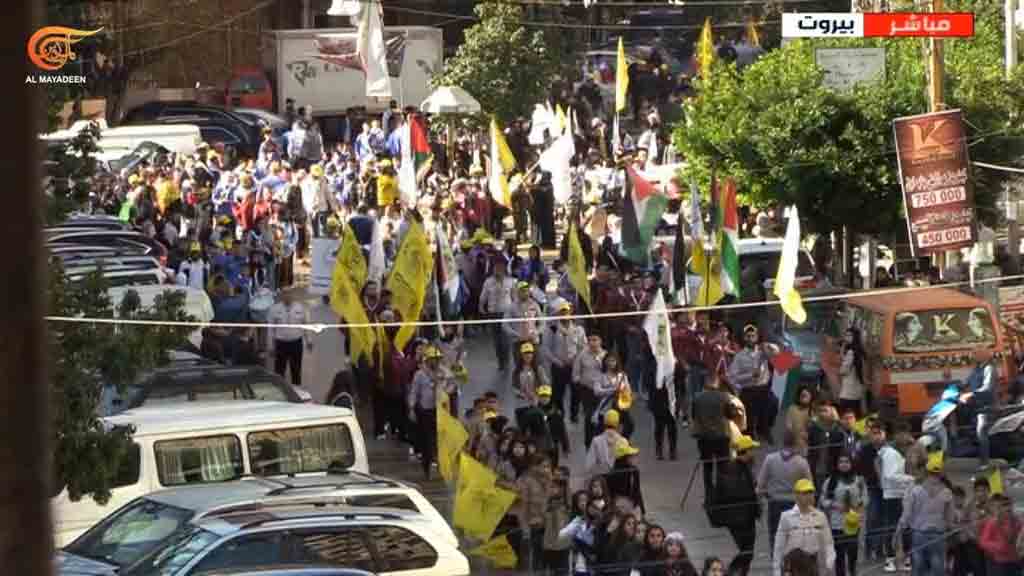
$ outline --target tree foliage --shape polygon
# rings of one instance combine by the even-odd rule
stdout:
[[[550,50],[544,32],[527,30],[521,23],[523,16],[523,9],[515,4],[483,2],[473,8],[480,21],[465,31],[465,40],[454,57],[447,60],[441,73],[434,77],[432,82],[433,86],[454,85],[463,88],[479,101],[485,114],[495,114],[504,124],[520,116],[529,116],[535,104],[546,100],[549,87],[558,69],[557,50]]]
[[[103,387],[112,386],[122,389],[136,380],[143,373],[168,361],[168,352],[182,345],[191,329],[187,327],[160,325],[118,325],[103,323],[53,321],[48,324],[52,411],[52,429],[57,489],[66,487],[72,500],[91,495],[99,503],[106,503],[120,465],[130,443],[130,431],[119,429],[109,430],[97,416]],[[109,284],[98,271],[77,282],[69,282],[56,258],[49,265],[47,283],[48,315],[57,317],[106,319],[115,318],[160,321],[191,321],[184,311],[185,293],[171,290],[156,297],[152,306],[142,308],[137,294],[129,291],[116,308],[108,295]],[[94,164],[90,155],[95,149],[95,126],[79,135],[66,150],[57,150],[50,170],[54,182],[48,190],[48,224],[58,223],[88,198]]]
[[[719,176],[732,176],[746,199],[755,205],[797,204],[810,232],[825,233],[845,225],[857,232],[886,236],[906,229],[902,221],[902,195],[898,176],[891,122],[893,118],[927,112],[926,43],[914,39],[864,40],[833,41],[799,40],[770,53],[740,72],[729,66],[715,65],[707,82],[700,83],[698,96],[687,105],[687,122],[675,128],[674,140],[688,162],[684,177],[707,183],[713,166]],[[1020,67],[1010,81],[1005,80],[1002,57],[1002,17],[994,0],[987,0],[954,6],[978,14],[975,38],[945,41],[946,103],[949,108],[963,108],[973,158],[999,164],[1019,157],[1024,80]],[[882,47],[886,49],[886,79],[842,94],[823,85],[823,72],[815,65],[814,50],[818,47]],[[975,171],[975,191],[981,217],[993,220],[993,199],[998,192],[1000,175]]]

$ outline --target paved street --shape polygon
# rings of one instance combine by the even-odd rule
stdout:
[[[727,531],[710,527],[700,506],[703,496],[702,481],[696,477],[684,514],[679,505],[683,492],[691,478],[698,455],[695,442],[688,434],[681,431],[678,462],[658,461],[654,458],[653,421],[648,415],[641,400],[632,410],[637,423],[632,442],[641,449],[641,483],[650,521],[660,524],[668,531],[680,530],[686,535],[689,553],[701,560],[708,555],[718,555],[727,561],[732,558],[736,550]],[[372,437],[371,414],[364,409],[359,416],[369,448],[371,469],[375,472],[405,479],[419,484],[443,514],[450,513],[448,491],[440,481],[436,480],[424,484],[418,465],[408,461],[407,448],[392,441],[377,441]],[[510,391],[510,377],[498,373],[489,335],[482,333],[467,339],[467,365],[471,380],[462,393],[462,398],[471,399],[490,389],[499,393],[506,416],[513,418],[513,411],[517,406],[515,397]],[[303,381],[318,402],[325,398],[334,375],[345,363],[342,338],[338,330],[327,330],[317,335],[312,355],[304,360]],[[574,449],[568,459],[573,475],[572,490],[582,488],[585,479],[582,423],[570,429]],[[309,300],[313,322],[336,323],[337,319],[329,309],[317,298]],[[766,573],[770,568],[767,557],[767,540],[759,534],[758,557],[754,565],[755,573]]]
[[[693,474],[698,455],[695,441],[687,432],[680,430],[679,461],[659,461],[654,458],[653,424],[641,400],[632,411],[637,424],[632,442],[641,449],[640,459],[641,483],[650,521],[664,526],[667,531],[680,530],[685,534],[689,553],[702,562],[705,557],[715,555],[728,562],[737,551],[727,531],[710,527],[702,510],[703,488],[699,472],[693,482],[685,510],[680,510],[680,500]],[[407,447],[390,440],[378,441],[372,437],[372,415],[367,407],[359,415],[369,450],[371,469],[376,473],[403,479],[418,484],[439,510],[449,518],[451,513],[449,491],[438,478],[424,484],[418,464],[409,461]],[[467,338],[467,365],[471,380],[462,393],[463,403],[489,390],[499,393],[506,416],[512,418],[517,402],[510,390],[510,377],[498,372],[489,334],[478,328],[477,333]],[[323,401],[327,394],[334,374],[347,363],[340,331],[329,329],[316,336],[314,349],[304,362],[303,381],[317,401]],[[573,474],[572,490],[582,488],[585,481],[584,470],[583,432],[581,424],[570,429],[574,450],[567,460]],[[757,551],[752,574],[769,574],[771,569],[765,523],[758,524]],[[973,460],[953,460],[948,465],[948,473],[955,483],[967,485],[976,464]],[[337,324],[337,318],[319,297],[309,297],[313,323]],[[884,574],[880,566],[861,563],[858,574]],[[761,456],[770,451],[771,447],[762,447]],[[1010,496],[1020,497],[1015,489]],[[755,474],[759,467],[759,460],[755,465]]]

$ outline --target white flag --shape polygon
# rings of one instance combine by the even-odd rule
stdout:
[[[358,16],[362,8],[362,3],[358,0],[332,0],[332,4],[328,10],[326,15],[335,16],[345,16],[354,17]]]
[[[650,347],[657,363],[656,372],[656,388],[660,389],[667,386],[670,392],[670,400],[673,395],[674,387],[673,380],[676,360],[671,340],[671,326],[665,301],[661,290],[658,290],[655,298],[644,321],[644,329],[647,335]]]
[[[418,197],[416,168],[414,159],[412,155],[411,136],[411,123],[408,121],[404,121],[400,129],[401,149],[400,163],[398,173],[398,184],[402,203],[406,206],[415,206]]]
[[[563,134],[553,141],[549,148],[542,153],[539,159],[540,169],[551,173],[554,196],[557,204],[563,204],[569,200],[572,193],[570,161],[575,154],[574,138],[570,130],[565,130]]]
[[[366,97],[391,98],[390,80],[387,65],[387,51],[383,36],[383,26],[381,16],[381,3],[370,0],[364,4],[358,28],[357,50],[366,76]]]
[[[449,299],[453,301],[457,298],[460,284],[460,280],[457,263],[449,240],[442,224],[438,224],[436,229],[438,256],[441,267],[441,276],[442,288],[447,294]]]
[[[367,271],[367,280],[373,280],[380,286],[386,270],[386,261],[383,244],[383,234],[381,222],[379,218],[375,220],[371,240]]]

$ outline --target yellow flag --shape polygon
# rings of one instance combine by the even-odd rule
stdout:
[[[497,477],[493,471],[466,454],[461,454],[459,461],[459,470],[453,518],[453,524],[464,531],[466,536],[482,541],[489,540],[500,521],[517,498],[517,494],[495,486]]]
[[[437,421],[438,439],[438,464],[439,472],[446,482],[452,482],[459,456],[469,437],[468,433],[462,423],[451,415],[448,408],[448,395],[442,391],[438,391]]]
[[[794,206],[789,209],[787,229],[773,290],[774,295],[778,297],[782,308],[786,315],[796,323],[801,325],[805,323],[807,316],[803,306],[801,297],[795,286],[795,282],[800,246],[800,226],[797,208]]]
[[[988,477],[991,494],[1004,494],[1004,485],[1000,469],[998,467],[994,467]]]
[[[620,112],[626,109],[627,105],[627,96],[629,80],[628,73],[628,66],[625,55],[623,39],[620,35],[618,43],[616,74],[616,92],[615,94],[616,112]]]
[[[516,167],[516,161],[498,124],[496,118],[492,117],[490,126],[491,144],[491,151],[489,161],[489,187],[492,198],[499,204],[507,208],[511,208],[511,197],[508,182],[508,174]]]
[[[701,77],[706,80],[709,76],[712,63],[714,59],[714,44],[710,16],[705,21],[699,40],[698,57],[698,63]]]
[[[754,47],[759,47],[761,46],[758,32],[754,21],[752,18],[748,20],[746,31],[746,43]]]
[[[394,265],[385,285],[391,293],[392,306],[398,313],[402,321],[411,323],[419,320],[426,294],[427,286],[430,281],[433,265],[433,257],[428,239],[420,222],[412,220],[409,229],[396,257]],[[399,349],[403,349],[416,330],[415,325],[403,324],[394,338],[394,345]]]
[[[592,310],[590,291],[590,286],[586,266],[586,260],[582,250],[578,235],[578,230],[575,222],[572,222],[569,229],[568,262],[567,261],[569,282],[579,295],[582,301],[586,304],[588,312]]]
[[[556,116],[558,128],[558,132],[555,136],[563,134],[568,123],[568,118],[564,110],[560,104],[556,103]]]
[[[691,268],[701,279],[701,284],[694,300],[694,306],[714,306],[724,295],[720,279],[720,262],[714,249],[710,254],[706,253],[703,242],[695,239],[692,245],[692,253]]]
[[[483,557],[492,561],[497,568],[515,568],[517,564],[517,555],[505,535],[501,537],[493,539],[480,546],[469,551],[470,555]]]
[[[350,226],[346,222],[342,229],[342,239],[338,250],[330,288],[330,302],[332,309],[348,324],[368,324],[368,318],[360,297],[360,291],[365,283],[367,275],[367,266],[359,244]],[[350,358],[356,363],[364,354],[372,364],[374,360],[372,352],[376,338],[374,329],[367,327],[352,327],[347,330],[350,341]]]

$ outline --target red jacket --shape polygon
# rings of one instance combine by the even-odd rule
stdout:
[[[983,522],[979,534],[979,545],[985,552],[990,560],[1000,563],[1012,563],[1019,560],[1016,548],[1016,542],[1021,530],[1021,521],[1011,514],[1009,519],[989,518]]]
[[[243,202],[234,204],[233,210],[236,221],[243,230],[248,230],[252,228],[254,224],[254,213],[255,203],[252,194],[248,194]]]

